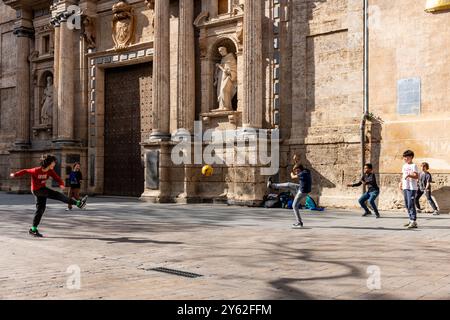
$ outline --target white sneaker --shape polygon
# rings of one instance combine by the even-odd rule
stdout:
[[[66,208],[65,211],[72,211],[72,209]]]
[[[418,228],[417,222],[413,221],[415,222],[411,222],[409,226],[406,228],[410,229],[413,229]]]
[[[433,212],[434,217],[435,216],[440,215],[439,210],[438,212],[437,210]]]

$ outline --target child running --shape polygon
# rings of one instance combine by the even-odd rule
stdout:
[[[415,204],[415,200],[418,188],[419,170],[417,165],[413,163],[413,160],[415,155],[413,151],[408,150],[403,153],[403,159],[405,163],[402,169],[402,180],[399,184],[399,188],[403,191],[404,196],[405,206],[407,209],[409,217],[409,222],[404,226],[409,229],[413,229],[418,228],[417,221],[417,216]]]
[[[20,177],[26,174],[31,175],[31,191],[35,197],[36,205],[36,211],[34,217],[33,224],[29,232],[29,234],[35,237],[44,237],[38,230],[39,225],[46,208],[47,198],[60,201],[69,204],[75,205],[81,209],[85,207],[87,200],[87,195],[80,200],[69,199],[63,194],[50,189],[46,187],[46,181],[51,177],[58,183],[60,188],[64,190],[64,183],[54,170],[57,159],[51,155],[42,155],[39,167],[21,170],[15,173],[11,173],[10,177]]]
[[[361,179],[358,183],[350,184],[346,185],[349,187],[358,187],[362,185],[368,186],[367,192],[364,193],[358,201],[360,205],[364,210],[365,212],[362,217],[370,216],[372,213],[368,208],[366,204],[367,200],[369,202],[376,215],[376,218],[381,218],[377,207],[375,201],[378,196],[380,191],[376,181],[375,173],[374,175],[373,170],[373,165],[369,163],[364,166],[364,174]]]
[[[296,164],[293,169],[291,173],[291,179],[299,179],[299,184],[291,183],[281,183],[277,184],[272,182],[272,178],[269,178],[267,185],[268,188],[279,189],[288,189],[292,192],[295,192],[296,194],[292,207],[297,221],[293,226],[293,228],[299,228],[303,227],[303,222],[300,214],[299,207],[301,200],[306,198],[311,191],[312,187],[312,182],[311,175],[310,171],[300,164]]]
[[[439,215],[439,211],[436,204],[433,199],[431,195],[431,189],[432,177],[429,171],[429,163],[425,162],[421,164],[422,170],[420,174],[418,184],[419,182],[419,186],[415,199],[415,203],[418,210],[422,210],[419,201],[423,194],[425,194],[428,201],[433,210],[433,215]]]

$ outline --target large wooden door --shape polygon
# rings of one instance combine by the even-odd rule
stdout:
[[[144,190],[144,168],[141,156],[141,141],[151,132],[151,96],[152,84],[151,77],[152,71],[150,62],[127,67],[114,68],[105,70],[105,113],[104,158],[104,195],[140,197]]]

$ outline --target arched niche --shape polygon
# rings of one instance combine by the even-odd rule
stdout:
[[[38,98],[37,111],[38,116],[37,119],[37,124],[42,125],[46,125],[51,126],[51,122],[49,123],[44,123],[41,121],[42,117],[42,109],[45,98],[45,91],[47,87],[47,78],[50,77],[51,79],[51,84],[53,89],[53,87],[54,77],[52,72],[48,70],[42,72],[40,76],[37,85],[38,83],[39,100]],[[54,95],[55,93],[53,91],[52,96],[52,103],[54,100]],[[53,111],[54,106],[53,104],[52,109]]]
[[[226,36],[222,36],[217,39],[210,47],[208,51],[207,57],[208,63],[208,71],[207,71],[210,76],[211,81],[208,90],[211,93],[207,95],[210,97],[208,112],[218,108],[218,104],[217,89],[214,85],[214,77],[216,69],[216,64],[221,62],[222,58],[219,52],[219,47],[225,47],[229,53],[233,53],[237,59],[238,71],[238,89],[236,94],[233,99],[232,103],[232,107],[235,112],[239,109],[239,83],[241,83],[240,78],[239,65],[241,54],[238,49],[238,45],[235,39]]]

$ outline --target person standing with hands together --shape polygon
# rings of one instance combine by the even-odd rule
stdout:
[[[417,165],[413,163],[413,160],[415,155],[413,151],[408,150],[403,153],[403,157],[404,163],[402,170],[402,180],[399,184],[399,187],[402,191],[404,196],[405,206],[408,212],[409,218],[409,222],[404,226],[409,229],[413,229],[418,228],[417,221],[417,214],[416,210],[415,203],[416,194],[418,189],[419,169]]]

